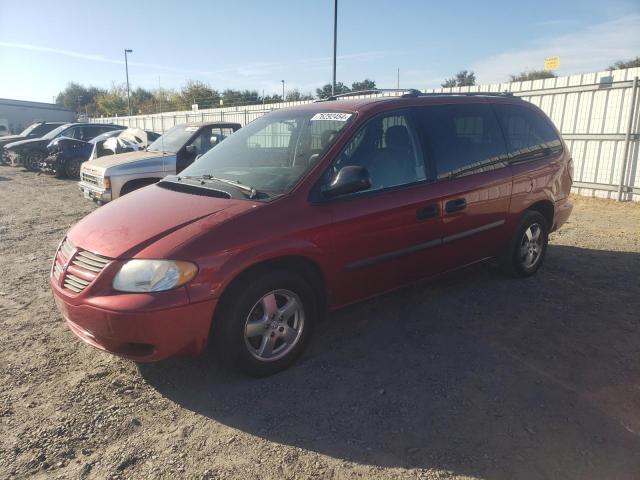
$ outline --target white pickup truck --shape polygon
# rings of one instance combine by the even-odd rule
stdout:
[[[205,153],[241,127],[239,123],[219,122],[203,122],[177,125],[168,130],[144,150],[95,158],[83,163],[81,167],[79,187],[85,198],[101,203],[105,203],[134,190],[156,182],[168,175],[179,173],[201,155]]]

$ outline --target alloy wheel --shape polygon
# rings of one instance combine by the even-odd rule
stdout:
[[[255,303],[246,319],[244,332],[245,345],[253,357],[262,362],[274,361],[284,357],[297,345],[301,337],[305,322],[305,316],[304,307],[299,297],[292,291],[282,289],[272,291],[263,296],[259,301]]]
[[[543,240],[542,228],[540,224],[536,223],[532,223],[525,231],[520,244],[519,257],[522,264],[525,269],[530,269],[536,265],[540,261],[544,245]]]

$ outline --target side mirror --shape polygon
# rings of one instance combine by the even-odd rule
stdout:
[[[332,198],[341,195],[352,193],[369,189],[372,185],[370,175],[367,169],[361,166],[345,166],[339,171],[330,184],[322,189],[322,192],[325,197]]]
[[[197,153],[196,150],[196,146],[192,144],[187,146],[186,145],[185,149],[187,153],[194,155]]]

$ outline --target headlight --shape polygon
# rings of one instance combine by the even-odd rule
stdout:
[[[99,188],[109,189],[111,187],[110,178],[105,176],[106,177],[98,177],[97,179]]]
[[[196,265],[192,263],[183,261],[134,259],[126,262],[120,269],[116,275],[113,282],[113,289],[125,292],[155,292],[169,290],[183,285],[195,277],[198,270]]]

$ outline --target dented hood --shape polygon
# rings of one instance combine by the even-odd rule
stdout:
[[[115,155],[108,155],[93,159],[87,162],[87,166],[92,166],[104,168],[121,165],[142,160],[153,158],[158,158],[174,156],[176,154],[165,152],[140,150],[138,151],[123,153]]]
[[[253,207],[253,202],[205,196],[173,191],[154,185],[145,188],[137,190],[99,208],[78,222],[68,233],[68,238],[79,248],[112,258],[130,258],[138,252],[164,237],[197,222],[206,220],[206,230]]]

